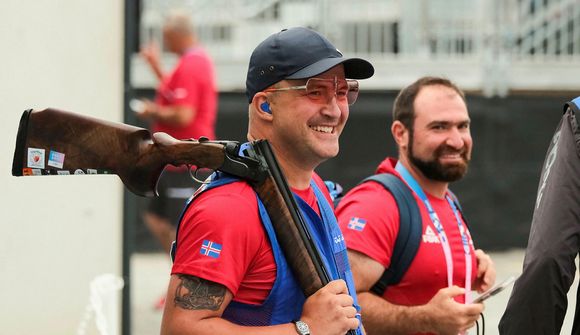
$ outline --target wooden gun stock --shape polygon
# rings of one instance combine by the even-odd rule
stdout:
[[[199,141],[195,140],[179,141],[164,133],[151,134],[148,130],[120,123],[115,123],[77,114],[54,109],[47,109],[40,111],[28,110],[21,116],[13,162],[12,172],[13,176],[34,175],[93,174],[117,174],[130,191],[140,196],[153,196],[156,192],[156,184],[160,174],[167,164],[178,166],[183,164],[212,169],[217,169],[224,165],[226,142]]]

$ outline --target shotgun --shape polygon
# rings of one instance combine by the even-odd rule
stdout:
[[[23,113],[19,125],[12,169],[13,176],[89,174],[117,174],[130,191],[140,196],[156,196],[156,185],[160,175],[167,164],[178,165],[194,165],[214,170],[218,169],[244,179],[256,182],[263,180],[266,176],[265,167],[259,165],[258,161],[238,156],[236,149],[239,143],[231,141],[210,141],[206,139],[179,141],[164,133],[151,134],[148,130],[120,123],[114,123],[87,116],[54,109],[47,109],[40,111],[27,110]]]
[[[240,143],[233,141],[211,141],[204,138],[197,140],[178,140],[164,133],[151,134],[148,130],[120,123],[110,122],[91,117],[55,109],[47,109],[40,111],[27,110],[23,113],[19,126],[12,170],[13,176],[89,174],[116,174],[130,191],[141,196],[156,196],[156,184],[165,165],[194,165],[198,168],[205,168],[224,172],[248,181],[264,204],[270,217],[282,250],[306,297],[311,295],[330,281],[330,277],[282,171],[267,140],[252,141],[244,151],[244,155],[239,155]]]

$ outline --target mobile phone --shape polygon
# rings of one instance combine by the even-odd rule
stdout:
[[[493,296],[500,292],[506,288],[510,285],[516,280],[516,276],[511,276],[498,284],[497,284],[488,290],[484,292],[473,300],[473,303],[480,303]]]

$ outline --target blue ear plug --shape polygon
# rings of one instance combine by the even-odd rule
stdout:
[[[270,107],[268,102],[265,102],[261,104],[260,107],[264,112],[271,114],[271,112]]]

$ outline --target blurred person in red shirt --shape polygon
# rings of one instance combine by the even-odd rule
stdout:
[[[136,112],[138,117],[151,123],[151,132],[164,132],[178,139],[185,139],[205,137],[215,139],[215,123],[217,112],[217,94],[213,62],[205,50],[199,44],[189,15],[182,12],[172,12],[166,18],[163,28],[163,39],[165,48],[180,57],[173,70],[166,74],[161,67],[158,47],[153,43],[144,47],[140,54],[145,59],[160,82],[156,92],[155,100],[141,99]],[[192,195],[197,184],[191,177],[187,167],[167,166],[160,179],[158,186],[159,197],[153,198],[143,216],[145,224],[160,243],[167,254],[175,237],[175,226],[187,199]]]

